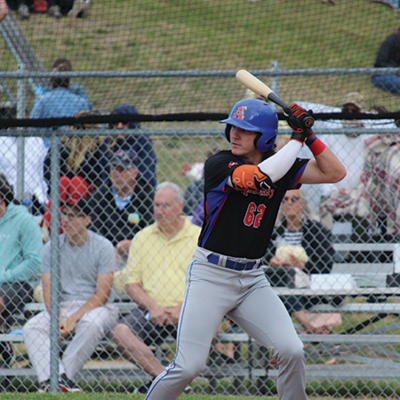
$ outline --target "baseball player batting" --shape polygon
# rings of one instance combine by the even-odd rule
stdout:
[[[197,249],[187,270],[185,295],[181,311],[177,339],[177,351],[173,362],[154,381],[145,399],[152,400],[174,400],[204,368],[212,340],[222,319],[226,315],[259,343],[269,349],[278,362],[279,370],[277,385],[279,400],[302,400],[307,398],[305,391],[306,375],[303,345],[295,330],[288,312],[271,287],[259,264],[266,250],[282,198],[288,189],[297,189],[303,184],[334,183],[343,179],[346,174],[345,168],[335,155],[315,135],[302,121],[311,114],[294,103],[290,106],[288,120],[293,130],[290,142],[276,153],[274,144],[277,134],[278,119],[275,110],[262,100],[246,99],[235,104],[226,120],[220,121],[226,124],[225,135],[230,144],[230,150],[220,152],[210,157],[205,163],[205,215]],[[311,160],[296,158],[305,142],[315,157]]]

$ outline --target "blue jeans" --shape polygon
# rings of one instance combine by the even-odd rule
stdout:
[[[372,78],[373,84],[376,87],[383,90],[396,94],[400,94],[400,76],[394,75],[377,75]]]

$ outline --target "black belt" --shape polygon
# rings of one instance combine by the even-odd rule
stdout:
[[[260,261],[251,261],[247,262],[235,261],[228,259],[227,258],[224,266],[220,260],[220,256],[219,256],[215,254],[208,254],[207,258],[209,262],[219,266],[238,271],[245,271],[249,270],[258,269],[260,265]]]

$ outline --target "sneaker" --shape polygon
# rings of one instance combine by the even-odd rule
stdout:
[[[14,357],[14,352],[12,346],[7,342],[0,342],[0,356],[1,354],[3,360],[2,365],[5,367],[10,367],[13,361]]]
[[[90,0],[75,0],[73,6],[73,8],[68,12],[67,16],[70,17],[74,17],[76,18],[80,17],[84,17],[88,15],[88,11],[90,3]]]
[[[45,381],[40,383],[39,390],[38,388],[38,393],[48,393],[50,390],[50,381],[49,379]]]
[[[152,379],[145,384],[140,386],[134,390],[134,393],[147,394],[154,380],[155,379]],[[188,394],[192,393],[192,387],[188,385],[183,391],[183,394]]]
[[[66,376],[66,374],[62,374],[59,379],[59,388],[62,393],[73,393],[82,392],[82,389],[78,387],[75,383]]]
[[[193,391],[192,387],[189,385],[183,390],[183,394],[191,394]]]
[[[61,10],[60,12],[60,7],[57,5],[53,5],[55,6],[51,6],[48,10],[48,16],[51,17],[58,19],[62,17]]]
[[[85,0],[85,3],[84,8],[80,14],[78,14],[78,17],[85,18],[89,16],[90,12],[91,3],[90,0]]]
[[[22,20],[26,20],[29,19],[30,15],[29,9],[27,5],[25,4],[21,4],[18,9],[17,13],[18,17]]]
[[[154,380],[154,379],[151,380],[147,382],[147,383],[136,388],[135,387],[134,393],[147,394]]]

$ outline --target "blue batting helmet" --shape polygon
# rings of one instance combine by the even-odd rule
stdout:
[[[254,144],[257,149],[263,152],[268,151],[272,149],[277,135],[278,123],[277,115],[271,106],[263,101],[255,99],[244,99],[235,104],[230,113],[227,119],[220,121],[220,123],[226,123],[225,134],[228,141],[230,142],[230,134],[231,126],[235,126],[245,130],[259,133],[255,139]]]

